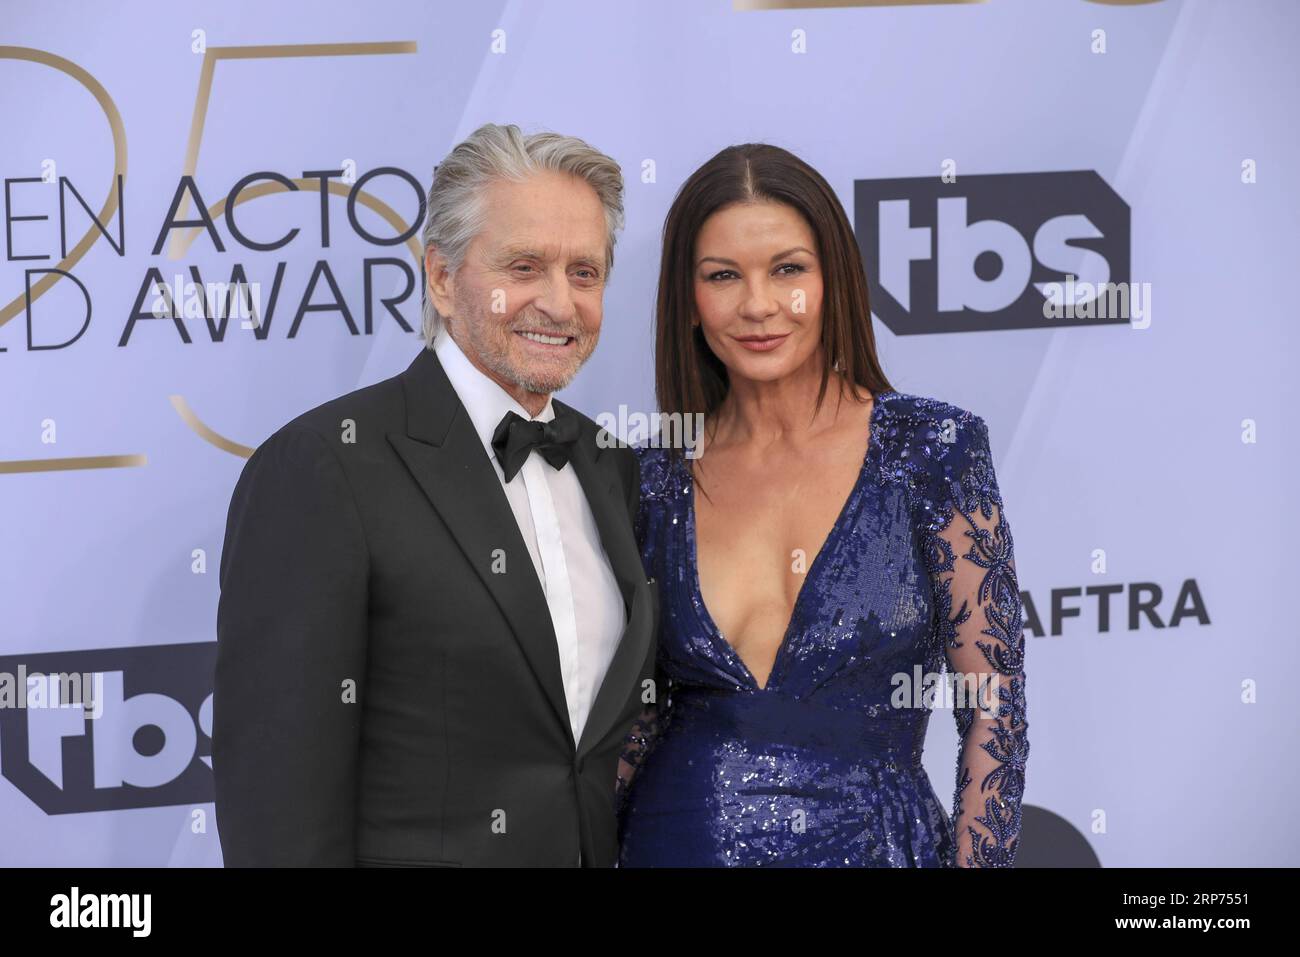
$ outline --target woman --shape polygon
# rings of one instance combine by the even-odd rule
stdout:
[[[1010,866],[1016,857],[1028,750],[1021,608],[1012,549],[982,418],[943,401],[893,391],[875,356],[865,278],[852,229],[832,189],[815,170],[779,147],[752,144],[727,148],[690,176],[666,220],[657,310],[656,389],[662,412],[706,414],[702,449],[641,448],[642,491],[637,533],[648,575],[657,579],[661,609],[659,698],[630,736],[620,771],[621,865]],[[961,740],[952,816],[938,801],[919,758],[943,663],[967,680],[957,686],[954,711]]]

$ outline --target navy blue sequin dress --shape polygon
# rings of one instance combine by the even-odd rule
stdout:
[[[986,426],[981,417],[937,399],[881,391],[872,409],[869,442],[861,473],[823,547],[808,568],[766,686],[762,688],[718,630],[702,601],[696,565],[692,476],[686,462],[662,449],[640,448],[642,483],[637,533],[647,574],[657,579],[662,621],[659,643],[660,695],[629,734],[624,756],[632,784],[620,779],[620,866],[1011,866],[1016,855],[1028,751],[1021,600],[1014,567],[1011,535],[995,479]],[[934,695],[953,710],[961,741],[952,816],[938,800],[920,760]],[[978,688],[979,696],[944,697],[945,671],[969,676],[959,689]]]

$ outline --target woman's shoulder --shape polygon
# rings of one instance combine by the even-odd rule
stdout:
[[[671,498],[683,490],[684,466],[681,455],[674,456],[671,450],[665,447],[643,443],[631,447],[638,461],[640,472],[640,491],[643,502]]]
[[[982,417],[968,409],[937,397],[890,391],[877,394],[878,410],[874,417],[873,439],[882,443],[878,460],[886,479],[902,480],[920,494],[921,499],[932,506],[953,494],[960,496],[963,487],[970,491],[995,489],[987,425]]]
[[[885,391],[876,394],[881,416],[889,420],[891,425],[902,430],[929,430],[939,428],[955,430],[967,429],[983,422],[980,416],[970,410],[936,397],[896,391]]]
[[[887,391],[876,394],[877,410],[872,418],[884,440],[900,454],[907,452],[909,456],[919,453],[941,459],[958,452],[973,452],[981,442],[987,445],[987,427],[982,417],[970,410],[939,398],[896,391]]]

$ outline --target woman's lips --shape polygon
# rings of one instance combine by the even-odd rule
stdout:
[[[764,352],[774,350],[788,337],[789,333],[778,335],[762,336],[736,337],[736,341],[743,347],[751,351]]]

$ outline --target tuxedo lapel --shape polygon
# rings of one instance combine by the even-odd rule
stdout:
[[[577,750],[580,758],[597,744],[616,720],[632,694],[649,648],[652,624],[648,619],[648,587],[627,509],[626,499],[613,458],[597,441],[598,430],[586,428],[574,448],[570,463],[575,470],[588,502],[605,551],[625,602],[627,624],[589,712]],[[576,414],[562,403],[552,400],[556,410]]]
[[[406,433],[392,432],[386,436],[456,540],[466,558],[496,600],[572,745],[573,739],[560,669],[558,648],[545,595],[499,479],[466,412],[435,354],[424,348],[401,377],[406,398]],[[494,556],[505,556],[505,573],[494,572]]]

